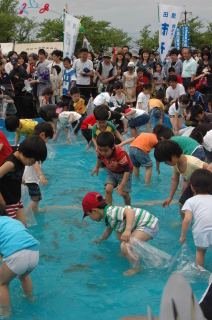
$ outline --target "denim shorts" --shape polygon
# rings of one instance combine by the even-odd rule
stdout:
[[[39,185],[35,183],[26,183],[26,184],[28,188],[29,194],[31,198],[32,201],[40,201],[42,198]]]
[[[141,114],[143,115],[137,117],[130,121],[129,126],[130,128],[134,128],[139,127],[148,123],[150,119],[149,115],[145,114]]]
[[[154,107],[150,109],[149,116],[152,117],[154,116],[157,120],[158,119],[162,118],[162,110],[161,109],[157,107]]]
[[[154,238],[157,234],[159,230],[159,224],[157,223],[155,227],[153,229],[148,227],[145,227],[144,230],[142,226],[142,229],[143,230],[139,229],[139,225],[136,229],[136,230],[140,230],[144,232],[150,236],[152,237],[150,238]]]
[[[190,155],[193,156],[199,159],[204,162],[205,162],[206,157],[205,155],[205,151],[204,153],[203,147],[197,147],[199,148],[194,149],[196,150]]]
[[[110,184],[114,186],[115,189],[122,181],[123,179],[123,173],[115,173],[107,169],[106,183],[105,181],[104,185],[107,186],[105,185]],[[123,189],[123,191],[129,193],[131,192],[132,174],[131,172],[130,175]]]
[[[208,161],[212,162],[212,152],[210,152],[204,148],[204,150],[206,157],[210,160]]]
[[[129,155],[134,167],[141,167],[139,166],[146,167],[152,167],[153,165],[153,164],[150,158],[149,154],[144,153],[143,151],[135,147],[130,147],[129,151]]]

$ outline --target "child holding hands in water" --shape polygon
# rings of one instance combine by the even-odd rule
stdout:
[[[131,236],[138,240],[146,242],[154,238],[157,234],[159,230],[158,219],[154,216],[145,210],[128,206],[124,207],[118,206],[112,206],[108,205],[107,201],[102,197],[102,195],[96,192],[88,192],[82,201],[82,205],[84,213],[83,218],[89,216],[91,220],[99,222],[103,219],[107,227],[100,238],[95,240],[96,242],[100,242],[109,238],[113,230],[116,231],[116,235],[121,243],[121,250],[129,262],[133,263],[133,268],[123,273],[126,276],[130,276],[142,271],[139,259],[134,253],[134,261],[130,258],[127,247],[127,243]]]
[[[208,247],[212,245],[212,217],[211,213],[212,195],[212,174],[210,171],[203,169],[198,169],[192,173],[190,180],[191,188],[194,194],[194,196],[186,201],[182,209],[183,214],[185,215],[182,226],[180,241],[183,245],[186,241],[186,234],[191,224],[192,217],[194,221],[192,228],[193,237],[196,248],[196,260],[197,264],[203,266],[205,259],[205,254]]]

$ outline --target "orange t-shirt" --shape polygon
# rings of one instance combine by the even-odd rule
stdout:
[[[140,149],[145,153],[148,154],[155,146],[158,142],[158,140],[155,134],[153,133],[142,133],[138,136],[137,136],[135,140],[131,143],[130,147],[134,147]]]

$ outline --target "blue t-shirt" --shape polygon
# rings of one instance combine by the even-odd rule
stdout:
[[[19,221],[11,218],[7,216],[1,216],[0,219],[0,254],[2,254],[4,259],[16,252],[25,249],[36,251],[39,249],[39,242],[30,235],[25,227],[22,222]]]
[[[71,82],[74,81],[75,81],[75,87],[76,85],[76,74],[74,69],[68,70],[68,72],[65,68],[63,76],[63,94],[64,96],[68,96],[68,92],[70,91],[71,86]]]

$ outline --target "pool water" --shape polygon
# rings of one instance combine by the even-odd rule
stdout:
[[[40,242],[40,263],[31,275],[33,281],[35,301],[31,302],[24,299],[20,282],[16,279],[10,284],[11,302],[13,313],[10,319],[77,319],[103,319],[114,320],[128,315],[147,314],[147,304],[151,307],[154,315],[159,315],[161,296],[166,282],[170,274],[167,270],[153,268],[149,270],[145,267],[143,272],[131,277],[124,277],[123,272],[130,268],[126,259],[117,256],[120,252],[120,244],[114,233],[107,241],[97,244],[90,241],[96,237],[100,237],[105,228],[104,222],[94,222],[87,218],[82,220],[83,213],[81,203],[83,196],[89,191],[97,191],[104,194],[104,188],[103,183],[106,177],[106,171],[100,172],[98,177],[91,177],[91,173],[96,163],[96,154],[92,151],[85,152],[86,143],[79,137],[74,145],[60,145],[66,140],[62,133],[58,141],[50,144],[50,158],[55,154],[55,158],[46,160],[41,167],[49,183],[47,187],[42,187],[43,199],[39,205],[46,208],[46,212],[35,215],[37,225],[29,228],[30,233]],[[141,170],[141,175],[138,181],[133,176],[132,189],[132,205],[144,208],[159,218],[160,230],[155,239],[148,243],[168,253],[174,257],[181,247],[179,241],[181,226],[173,226],[174,222],[180,222],[177,200],[166,209],[162,208],[161,203],[169,194],[171,182],[172,168],[161,163],[161,173],[158,177],[154,163],[152,180],[149,186],[144,186],[144,169]],[[201,276],[192,278],[192,274],[189,280],[198,300],[201,297],[208,284],[207,278]],[[190,228],[187,235],[187,245],[195,255],[195,249]],[[212,257],[209,250],[206,255],[205,269],[211,270]],[[123,199],[114,193],[114,203],[123,205]],[[14,134],[7,134],[10,143],[14,143]],[[176,195],[174,199],[178,199],[180,195]],[[153,151],[151,155],[153,160]]]

